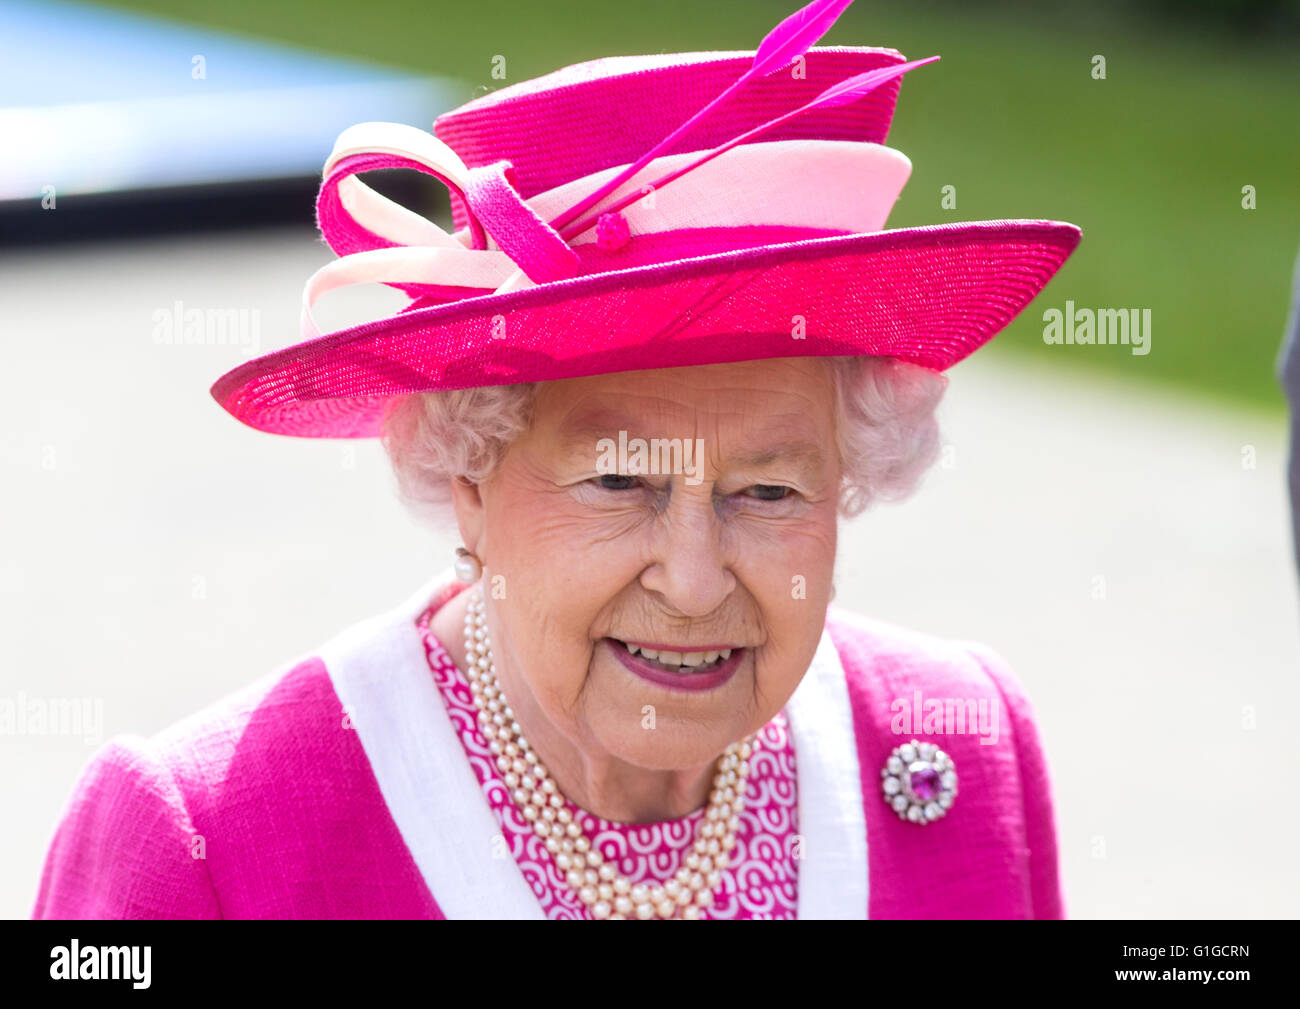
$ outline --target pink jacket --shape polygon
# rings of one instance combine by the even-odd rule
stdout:
[[[486,803],[465,785],[469,763],[452,755],[446,712],[425,686],[430,677],[413,619],[422,606],[459,590],[443,575],[392,612],[353,627],[329,644],[148,740],[124,735],[106,743],[83,771],[49,849],[33,914],[37,918],[431,918],[528,916],[529,898],[501,860],[480,860],[471,836],[489,828]],[[979,645],[941,640],[831,608],[819,657],[788,707],[799,766],[800,829],[809,833],[812,854],[800,872],[800,916],[896,918],[1061,918],[1063,913],[1049,779],[1029,702],[1016,678],[995,654]],[[936,742],[951,756],[959,775],[959,795],[947,816],[925,826],[901,820],[881,798],[881,769],[894,747],[913,739]],[[898,724],[904,710],[933,699],[952,699],[996,713],[996,734],[948,725]]]

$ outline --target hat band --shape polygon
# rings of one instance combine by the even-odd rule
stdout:
[[[311,312],[318,297],[341,286],[381,282],[419,296],[433,289],[466,288],[474,293],[503,292],[533,285],[525,263],[550,278],[646,265],[647,243],[635,239],[656,236],[654,263],[708,253],[690,250],[704,231],[715,230],[724,241],[752,228],[797,229],[804,235],[879,232],[910,173],[910,161],[899,152],[881,145],[848,141],[787,140],[743,145],[623,209],[630,240],[625,257],[582,248],[597,242],[597,228],[591,227],[567,243],[582,263],[552,267],[565,254],[551,243],[521,252],[544,222],[621,171],[617,166],[568,183],[524,201],[500,188],[509,184],[504,162],[494,167],[498,215],[491,212],[486,247],[475,248],[474,224],[453,234],[362,184],[354,172],[382,167],[412,167],[445,180],[452,193],[481,208],[490,205],[481,188],[492,178],[482,170],[468,171],[450,148],[425,132],[396,124],[374,123],[346,130],[326,164],[319,209],[321,228],[332,248],[354,250],[313,274],[304,289],[302,323],[304,340],[321,335]],[[616,196],[638,191],[641,174],[652,179],[689,161],[693,152],[659,158],[614,192]],[[675,246],[673,235],[697,237]]]
[[[834,140],[785,140],[750,143],[736,148],[621,211],[633,234],[696,227],[766,224],[821,227],[854,232],[879,231],[911,172],[911,162],[900,152],[879,144]],[[428,245],[485,248],[474,241],[473,225],[452,235],[431,221],[372,190],[355,177],[358,172],[386,168],[413,168],[444,180],[455,200],[463,200],[472,175],[452,150],[427,132],[401,124],[363,123],[343,131],[326,165],[318,208],[319,224],[329,246],[341,255],[398,245]],[[624,166],[614,166],[535,195],[525,202],[545,221],[618,174]],[[611,194],[612,200],[640,190],[645,181],[668,173],[691,161],[698,152],[685,152],[656,159]],[[572,245],[597,240],[594,226],[571,240]]]

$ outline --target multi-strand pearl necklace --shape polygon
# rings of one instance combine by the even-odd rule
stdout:
[[[601,856],[573,815],[569,803],[521,731],[497,679],[481,592],[474,588],[465,617],[465,643],[467,672],[480,727],[515,803],[550,853],[569,886],[595,919],[672,919],[699,920],[710,905],[734,849],[756,737],[728,746],[719,760],[707,811],[692,847],[674,877],[658,885],[634,884]]]

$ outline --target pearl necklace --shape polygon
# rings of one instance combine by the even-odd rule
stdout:
[[[634,884],[601,856],[569,809],[571,805],[525,738],[497,680],[481,592],[473,588],[465,619],[466,665],[479,725],[514,801],[554,859],[565,880],[594,918],[615,920],[652,918],[698,920],[710,905],[735,845],[752,753],[757,746],[756,736],[728,746],[719,760],[706,812],[691,850],[674,877],[659,885]]]

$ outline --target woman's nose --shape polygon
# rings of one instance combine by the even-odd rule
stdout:
[[[669,505],[664,511],[652,558],[640,578],[643,587],[660,595],[667,606],[684,616],[699,618],[715,612],[735,588],[736,581],[723,540],[724,527],[714,508],[711,493],[707,488],[691,488],[687,491],[675,486]]]

